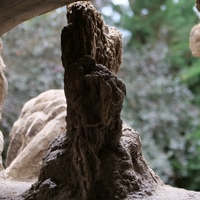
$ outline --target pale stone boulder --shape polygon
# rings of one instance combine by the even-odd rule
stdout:
[[[21,182],[11,181],[4,179],[0,179],[0,200],[14,200],[14,199],[16,200],[16,197],[20,195],[28,189],[30,188],[32,183],[28,182]]]
[[[7,91],[7,81],[4,74],[6,66],[5,65],[2,58],[3,46],[1,39],[0,37],[0,121],[1,121],[3,105],[4,105],[4,101],[6,97]],[[2,159],[1,155],[3,151],[4,142],[3,137],[3,135],[0,130],[0,177],[2,177],[3,166],[2,163]]]
[[[66,101],[65,96],[63,90],[50,90],[43,93],[27,102],[23,107],[19,119],[15,122],[10,134],[10,145],[8,150],[6,163],[8,167],[6,168],[5,172],[7,179],[11,180],[20,181],[25,181],[34,182],[38,177],[43,157],[49,145],[57,136],[66,131],[66,124],[65,120],[66,114]]]
[[[8,86],[7,85],[7,81],[5,75],[4,76],[6,66],[5,65],[1,55],[2,55],[3,49],[3,45],[0,37],[0,119],[1,121],[2,110],[4,103],[5,97],[6,99],[7,90]]]
[[[193,56],[198,57],[200,57],[200,23],[194,26],[193,27],[190,32],[189,42],[189,46]]]
[[[196,0],[196,4],[195,5],[198,11],[200,12],[200,0]]]
[[[1,153],[2,155],[4,144],[3,135],[1,131],[0,132],[0,171],[2,171],[4,168],[3,167]],[[0,173],[0,178],[1,176],[1,172]]]

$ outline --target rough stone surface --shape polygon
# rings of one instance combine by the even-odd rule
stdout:
[[[0,179],[0,200],[13,200],[19,196],[26,190],[31,187],[31,183],[23,182],[9,181],[4,179]]]
[[[190,191],[183,189],[173,187],[166,185],[162,186],[158,186],[154,192],[153,191],[152,195],[144,199],[147,200],[199,200],[200,198],[200,193],[198,192]]]
[[[200,12],[200,0],[196,0],[196,7],[199,12]]]
[[[122,135],[118,147],[114,150],[111,148],[103,148],[99,151],[100,173],[95,185],[95,196],[87,199],[109,200],[116,199],[136,199],[142,197],[148,197],[153,194],[157,185],[162,185],[162,182],[148,166],[142,156],[140,139],[138,133],[125,124],[124,123],[122,131]],[[70,175],[69,173],[74,171],[70,167],[70,157],[68,148],[72,148],[70,144],[66,142],[70,138],[64,134],[52,143],[48,151],[43,164],[44,167],[37,183],[32,186],[33,194],[32,192],[30,197],[28,192],[24,194],[25,199],[47,199],[50,195],[52,200],[57,199],[61,200],[68,199],[83,199],[78,194],[78,186],[71,185]],[[62,175],[57,172],[61,170],[63,172]],[[66,158],[66,162],[63,162],[62,158]]]
[[[63,31],[61,36],[62,56],[63,65],[65,69],[64,81],[68,107],[67,108],[67,134],[63,134],[56,140],[51,145],[44,160],[38,181],[20,198],[25,199],[58,199],[62,200],[67,199],[95,200],[116,199],[136,198],[142,196],[150,196],[156,185],[162,185],[162,182],[147,165],[142,155],[141,148],[141,143],[138,134],[128,126],[122,127],[122,122],[120,118],[120,114],[125,93],[125,86],[111,71],[116,72],[119,68],[118,63],[111,61],[121,59],[121,54],[110,54],[116,46],[111,43],[104,43],[112,50],[101,48],[101,43],[105,39],[103,35],[108,33],[99,15],[89,3],[77,3],[68,8],[69,12],[67,16],[70,23]],[[100,42],[91,41],[90,33],[99,35]],[[98,52],[98,57],[93,56],[94,50]],[[93,47],[97,42],[100,46]],[[112,40],[114,44],[116,40]],[[118,38],[118,31],[116,35]]]
[[[120,32],[114,28],[109,28],[104,22],[101,15],[93,6],[90,2],[81,2],[77,3],[73,3],[68,6],[67,20],[69,25],[63,29],[63,35],[70,36],[69,38],[65,37],[65,43],[62,48],[66,48],[65,55],[67,64],[70,65],[77,61],[77,59],[82,58],[86,55],[88,55],[95,59],[97,63],[101,64],[105,66],[113,72],[117,73],[120,67],[122,59],[122,37]],[[87,10],[83,9],[87,6]]]
[[[78,0],[39,0],[35,1],[29,0],[23,1],[25,0],[7,0],[5,1],[1,1],[0,4],[0,22],[1,26],[0,31],[0,36],[1,36],[6,32],[7,32],[19,24],[34,17],[38,16],[56,9]]]
[[[65,71],[64,81],[67,100],[68,105],[67,110],[67,132],[61,135],[50,145],[43,163],[38,180],[30,189],[17,199],[44,200],[48,199],[55,200],[125,200],[150,199],[158,200],[165,199],[174,200],[199,199],[199,193],[191,192],[166,186],[163,183],[159,178],[148,166],[142,154],[140,135],[127,125],[122,125],[120,114],[125,93],[125,86],[111,71],[117,72],[119,65],[111,59],[118,59],[115,54],[110,54],[112,51],[107,51],[95,44],[101,44],[101,40],[104,41],[103,35],[107,33],[106,29],[101,26],[103,22],[99,21],[99,15],[89,3],[78,2],[69,6],[68,19],[69,25],[63,29],[61,38],[62,54],[62,60]],[[94,35],[98,34],[100,42],[96,42]],[[109,65],[109,63],[115,63],[115,66]],[[116,47],[114,44],[109,47]],[[102,28],[93,28],[97,26]]]
[[[113,151],[113,150],[102,149],[99,153],[100,162],[102,163],[101,168],[101,180],[97,181],[96,188],[96,195],[98,196],[98,200],[173,200],[200,200],[200,192],[189,191],[182,189],[175,188],[165,185],[161,181],[148,166],[142,155],[140,138],[137,132],[136,132],[126,124],[123,124],[123,130],[119,145],[117,149]],[[50,146],[44,161],[44,166],[50,170],[52,170],[51,176],[44,181],[40,181],[33,185],[32,186],[31,190],[26,192],[16,200],[28,199],[41,200],[51,199],[52,200],[57,199],[61,200],[70,199],[82,199],[80,198],[68,198],[73,194],[73,190],[70,184],[68,186],[68,190],[62,185],[59,184],[61,180],[66,183],[67,181],[67,170],[69,163],[62,163],[63,156],[70,158],[66,150],[68,147],[66,143],[67,137],[65,134],[61,134]],[[63,170],[63,176],[58,174],[57,170]],[[60,167],[56,168],[56,163]],[[144,172],[140,174],[140,170]],[[48,177],[49,174],[44,174]],[[34,191],[33,194],[29,191]]]
[[[4,101],[6,97],[7,91],[7,81],[4,74],[6,66],[5,65],[2,58],[3,46],[1,39],[0,37],[0,121],[1,121],[3,105],[4,105]],[[2,164],[2,156],[1,156],[3,149],[4,144],[3,135],[1,131],[0,132],[0,169],[1,173],[0,171],[0,176],[2,176],[3,165]]]
[[[2,132],[0,130],[0,171],[2,171],[4,168],[3,167],[1,153],[2,155],[4,145],[4,141]],[[1,176],[1,172],[0,173],[0,178]]]
[[[0,37],[0,119],[1,121],[2,110],[4,103],[5,97],[6,99],[7,89],[7,81],[5,75],[4,76],[6,66],[5,65],[4,63],[1,55],[3,50],[3,45]]]
[[[15,123],[10,133],[10,143],[7,155],[6,165],[8,166],[5,171],[8,180],[28,181],[32,182],[37,180],[43,157],[50,143],[61,133],[65,132],[66,128],[66,124],[65,120],[66,114],[66,101],[63,90],[49,90],[32,99],[26,103],[23,107],[20,115],[18,119]]]
[[[144,198],[141,196],[133,199],[136,200],[183,200],[199,200],[200,198],[200,194],[197,192],[192,191],[188,191],[183,189],[174,188],[169,186],[160,186],[162,187],[157,187],[155,191],[153,191],[151,196],[147,196]],[[21,182],[9,181],[1,180],[0,178],[0,199],[3,200],[14,200],[20,199],[20,195],[26,190],[31,187],[31,183]],[[103,200],[111,200],[106,198],[106,199]],[[126,199],[128,200],[132,199],[130,198]],[[52,199],[47,199],[50,200]]]
[[[190,33],[189,44],[189,46],[192,52],[192,55],[196,57],[200,57],[200,24],[196,24],[198,25],[195,25],[192,29]]]

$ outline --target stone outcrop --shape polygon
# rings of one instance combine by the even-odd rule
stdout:
[[[139,134],[126,124],[123,124],[122,135],[118,148],[114,150],[103,149],[99,153],[99,157],[101,164],[101,169],[100,177],[95,186],[96,197],[90,198],[92,200],[98,199],[99,200],[174,200],[200,200],[200,192],[189,191],[182,189],[175,188],[163,184],[163,183],[148,166],[142,155],[141,148],[141,143]],[[60,199],[58,200],[73,199],[81,199],[81,197],[76,197],[77,187],[73,188],[73,186],[68,183],[67,191],[64,185],[60,185],[60,180],[66,184],[69,178],[67,172],[69,167],[69,163],[63,163],[63,157],[69,158],[66,141],[67,137],[64,133],[52,143],[47,152],[43,165],[43,170],[41,176],[46,176],[43,182],[40,176],[38,182],[32,186],[30,190],[26,191],[22,196],[17,198],[16,200],[32,199],[37,200],[44,200],[49,199],[53,200]],[[59,173],[60,169],[63,171],[62,177]]]
[[[87,34],[99,35],[100,41],[103,35],[108,33],[97,16],[98,14],[93,7],[89,4],[79,2],[69,7],[68,21],[70,21],[69,26],[64,29],[62,35],[62,59],[65,70],[65,92],[68,103],[68,115],[66,119],[68,124],[68,129],[66,133],[59,135],[49,147],[46,155],[43,161],[42,168],[37,182],[21,196],[14,199],[49,200],[73,200],[77,199],[86,200],[137,200],[141,199],[150,200],[200,200],[200,193],[174,188],[164,185],[157,175],[149,168],[142,154],[141,143],[138,133],[128,126],[122,123],[120,117],[120,113],[125,92],[125,86],[111,71],[118,71],[117,62],[112,60],[118,58],[107,55],[114,55],[108,49],[103,49],[97,45],[95,49],[89,45],[93,44]],[[84,27],[90,28],[97,25],[101,27],[97,29],[85,30]],[[98,51],[99,49],[103,52],[98,52],[99,58],[91,49]],[[116,66],[109,66],[110,61],[106,59],[111,59]],[[112,42],[115,38],[110,38]]]
[[[0,119],[1,121],[2,111],[3,107],[5,98],[6,98],[7,90],[7,81],[5,75],[4,76],[6,66],[5,65],[3,61],[2,56],[1,57],[3,50],[3,45],[0,37]]]
[[[35,184],[18,199],[22,200],[44,200],[48,199],[55,200],[72,200],[76,199],[87,200],[128,200],[151,199],[158,200],[162,199],[171,200],[177,200],[200,199],[200,194],[170,187],[164,185],[160,179],[148,166],[142,154],[141,142],[138,133],[128,126],[121,123],[120,114],[125,93],[125,86],[111,71],[116,72],[119,67],[116,62],[111,59],[120,59],[120,54],[110,54],[109,48],[102,48],[101,49],[102,39],[108,47],[110,43],[107,43],[103,40],[108,33],[98,12],[94,9],[90,3],[77,2],[68,7],[69,11],[67,15],[69,25],[63,29],[61,37],[62,56],[62,60],[65,71],[64,79],[65,89],[65,93],[67,100],[67,132],[59,136],[49,147],[42,166],[38,180]],[[98,35],[99,43],[94,39]],[[112,42],[116,40],[113,38],[109,38]],[[112,49],[116,45],[110,45]],[[109,65],[109,63],[115,64],[115,66]],[[118,32],[114,35],[118,36]]]
[[[29,0],[23,1],[25,0],[7,0],[5,1],[1,1],[0,8],[0,22],[1,26],[0,31],[0,36],[7,32],[19,24],[34,17],[38,16],[56,9],[78,0],[39,0],[35,1]]]
[[[195,5],[198,11],[200,12],[200,0],[196,0],[196,5]]]
[[[112,29],[112,36],[109,38],[109,30],[105,25],[100,15],[89,2],[87,3],[80,2],[72,4],[68,9],[69,11],[67,15],[69,25],[63,29],[61,37],[62,55],[62,59],[65,70],[64,80],[65,88],[65,93],[67,100],[67,133],[63,134],[52,143],[43,162],[42,168],[37,182],[33,185],[31,189],[24,194],[20,199],[32,199],[39,200],[52,199],[50,200],[63,199],[101,200],[110,199],[134,199],[142,196],[146,197],[152,194],[156,187],[163,184],[157,175],[149,168],[142,155],[140,139],[138,133],[126,125],[122,126],[122,122],[120,118],[120,114],[124,97],[126,92],[123,82],[118,79],[113,72],[117,72],[121,61],[121,49],[113,50],[116,47],[115,42],[121,47],[119,40],[119,32]]]
[[[2,132],[0,130],[0,178],[1,176],[1,172],[4,168],[3,167],[1,153],[2,155],[4,145],[4,141]]]
[[[32,182],[37,180],[39,173],[43,157],[49,145],[55,138],[66,130],[66,124],[65,120],[66,114],[66,101],[63,90],[49,90],[32,99],[26,103],[23,107],[20,115],[18,119],[15,123],[10,133],[10,143],[7,155],[7,159],[6,161],[7,167],[5,171],[6,176],[8,180],[28,181]]]
[[[2,58],[3,46],[1,39],[0,37],[0,121],[1,121],[3,105],[4,105],[4,101],[6,97],[7,91],[7,81],[4,74],[6,66],[5,65]],[[0,175],[1,178],[2,174],[1,176],[3,168],[2,162],[2,158],[1,153],[2,155],[4,143],[3,136],[2,132],[0,130],[0,172],[1,170]]]
[[[21,182],[11,181],[4,179],[0,179],[0,200],[14,200],[17,196],[21,195],[24,191],[30,188],[31,184],[32,183],[25,182]]]

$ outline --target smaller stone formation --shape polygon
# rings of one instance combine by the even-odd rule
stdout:
[[[199,12],[200,12],[200,0],[196,0],[196,7]]]
[[[40,169],[43,157],[49,145],[55,138],[66,130],[66,124],[65,120],[66,114],[66,101],[63,90],[49,90],[32,99],[26,103],[23,107],[20,115],[18,119],[15,123],[10,133],[10,144],[8,150],[6,163],[7,167],[5,171],[6,176],[8,180],[27,181],[32,182],[36,181],[39,174]]]
[[[3,45],[0,37],[0,119],[1,121],[2,110],[4,103],[5,97],[6,99],[7,89],[7,81],[5,75],[4,76],[6,66],[5,65],[1,55],[2,55],[3,49]]]
[[[198,25],[195,25],[192,29],[190,33],[189,44],[190,50],[192,51],[192,55],[196,57],[200,57],[200,24],[196,24]]]
[[[0,179],[1,177],[1,172],[4,168],[3,167],[1,153],[2,155],[4,144],[3,135],[1,131],[0,132]]]
[[[1,121],[3,105],[4,105],[4,101],[6,97],[7,91],[7,81],[4,74],[6,66],[5,65],[2,58],[3,46],[1,39],[0,37],[0,121]],[[2,173],[3,169],[2,160],[1,154],[2,154],[4,144],[3,135],[0,130],[0,178],[2,177]]]

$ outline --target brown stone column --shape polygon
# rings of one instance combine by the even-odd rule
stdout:
[[[64,79],[65,93],[67,101],[67,132],[60,136],[51,144],[43,161],[43,165],[39,176],[39,180],[33,185],[31,189],[24,194],[20,199],[47,200],[45,199],[58,200],[119,200],[129,198],[135,199],[138,197],[151,195],[157,185],[162,185],[162,182],[147,165],[142,155],[140,139],[138,133],[133,130],[122,122],[120,115],[125,94],[125,84],[114,75],[120,67],[122,50],[121,39],[121,34],[113,28],[109,29],[105,24],[99,12],[97,12],[91,3],[78,2],[71,4],[68,8],[68,12],[67,17],[69,25],[64,28],[61,36],[62,58],[63,66],[65,69]]]

